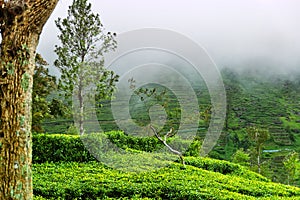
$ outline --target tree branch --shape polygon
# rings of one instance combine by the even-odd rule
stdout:
[[[28,0],[0,0],[0,28],[3,28],[1,27],[6,26],[12,23],[14,18],[17,16],[22,14],[28,7]]]
[[[181,162],[184,166],[185,164],[185,163],[182,153],[174,149],[170,146],[167,143],[167,138],[173,135],[174,131],[172,127],[169,132],[164,136],[164,139],[161,138],[154,127],[151,124],[150,127],[154,133],[155,135],[158,139],[160,141],[173,153],[179,156],[181,160]]]
[[[0,28],[3,29],[8,27],[15,23],[15,20],[20,21],[26,25],[30,24],[29,28],[34,28],[40,32],[43,26],[47,20],[57,4],[58,0],[0,0]],[[23,20],[18,19],[19,16]]]

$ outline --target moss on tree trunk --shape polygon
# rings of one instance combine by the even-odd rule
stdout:
[[[52,12],[58,0],[50,0],[4,1],[0,0],[1,7],[0,12],[1,35],[2,35],[0,62],[0,140],[1,145],[0,150],[0,200],[15,199],[32,199],[32,182],[31,165],[32,161],[31,138],[31,98],[36,49],[43,26]]]

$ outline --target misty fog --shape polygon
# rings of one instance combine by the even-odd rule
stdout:
[[[247,0],[243,1],[235,0],[229,0],[225,1],[219,0],[189,0],[185,1],[175,0],[163,0],[143,1],[133,0],[121,1],[113,0],[109,1],[99,0],[90,0],[94,11],[99,13],[106,30],[118,33],[147,27],[151,27],[169,29],[185,35],[195,41],[205,49],[219,68],[226,67],[231,67],[240,71],[252,69],[258,69],[268,74],[288,74],[298,70],[300,65],[300,26],[299,22],[300,16],[300,1],[296,0]],[[67,10],[72,1],[59,1],[57,7],[45,26],[40,39],[38,50],[48,62],[51,73],[57,73],[57,69],[52,65],[56,57],[54,51],[55,45],[60,44],[57,38],[58,30],[55,25],[54,21],[59,17],[63,18],[67,16]]]

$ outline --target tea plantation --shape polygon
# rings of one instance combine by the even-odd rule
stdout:
[[[213,150],[209,153],[209,157],[222,160],[232,161],[232,157],[238,149],[242,149],[247,153],[252,156],[249,163],[255,172],[255,158],[251,152],[254,148],[253,143],[249,137],[247,132],[247,128],[253,126],[269,130],[270,137],[264,142],[261,156],[262,170],[262,174],[273,181],[288,184],[288,177],[285,169],[283,165],[283,159],[293,151],[300,153],[300,82],[299,80],[300,74],[296,72],[293,76],[281,75],[272,75],[264,76],[262,72],[256,71],[239,72],[229,69],[223,69],[222,74],[227,96],[227,113],[224,127],[221,136],[218,141]],[[130,110],[131,116],[135,123],[142,126],[149,124],[150,120],[148,112],[152,104],[158,103],[163,104],[166,109],[167,119],[163,130],[166,132],[172,127],[176,129],[179,127],[181,116],[181,110],[176,98],[172,92],[167,90],[165,94],[154,97],[141,91],[139,95],[133,95]],[[197,136],[202,140],[205,138],[210,118],[211,108],[209,94],[203,82],[197,80],[193,86],[198,96],[200,115],[199,126],[197,130]],[[96,127],[92,132],[98,132],[99,126],[106,132],[120,129],[116,123],[112,114],[110,105],[110,101],[102,101],[103,106],[98,109]],[[143,141],[138,139],[122,137],[117,134],[109,138],[114,141],[120,141],[119,146],[124,149],[129,148],[147,151],[163,147],[157,140],[149,140],[143,147]],[[43,127],[46,133],[74,133],[73,118],[56,118],[44,120]],[[156,86],[150,85],[149,91],[155,87],[157,94],[162,94],[165,90]],[[297,178],[295,176],[294,185],[300,185],[299,172]],[[185,90],[178,88],[177,94],[185,95]],[[47,154],[47,158],[52,157],[52,154]],[[191,151],[189,155],[196,155]],[[138,100],[143,97],[143,101]]]
[[[205,199],[300,199],[300,191],[299,187],[288,186],[288,184],[300,186],[299,169],[291,180],[283,164],[284,158],[292,152],[300,152],[300,89],[299,74],[294,74],[293,78],[281,75],[260,77],[256,72],[239,73],[225,68],[222,73],[227,95],[227,114],[222,134],[214,148],[206,158],[197,157],[210,120],[211,108],[208,91],[203,84],[196,84],[194,88],[199,98],[200,121],[197,131],[197,141],[184,141],[176,137],[170,137],[168,141],[179,145],[175,149],[184,152],[186,166],[180,165],[175,156],[159,150],[165,147],[152,135],[141,137],[127,133],[120,132],[111,112],[109,101],[101,102],[103,106],[98,110],[96,123],[106,132],[82,137],[76,136],[76,129],[71,118],[46,119],[42,125],[47,134],[38,134],[33,136],[34,188],[35,199]],[[165,105],[167,120],[162,132],[168,131],[172,127],[177,129],[180,123],[181,111],[173,93],[162,88],[155,88],[160,95],[146,99],[147,93],[137,93],[132,98],[130,113],[135,123],[144,126],[148,124],[150,119],[148,111],[152,104],[159,103]],[[255,152],[252,152],[255,144],[248,135],[247,129],[252,126],[267,129],[271,136],[263,143],[261,155],[261,175],[252,171],[257,171]],[[85,147],[86,145],[97,152],[103,152],[105,145],[103,135],[124,153],[105,152],[106,156],[96,153],[93,157]],[[231,162],[237,149],[241,149],[250,156],[250,160],[239,162],[246,164],[246,168]],[[184,90],[179,90],[180,94],[185,95]],[[95,156],[102,162],[96,161]],[[139,101],[142,95],[143,101]]]
[[[89,153],[84,146],[79,136],[38,134],[33,136],[33,169],[34,199],[112,199],[300,199],[300,188],[274,183],[262,176],[248,170],[242,166],[225,161],[216,160],[208,158],[192,157],[185,157],[186,167],[176,162],[166,162],[165,167],[148,170],[139,173],[126,170],[117,170],[98,162]],[[147,159],[146,155],[142,153],[138,150],[134,150],[134,156],[142,160]],[[145,139],[142,141],[137,139],[137,141],[144,144],[149,143],[148,148],[151,148],[150,142]],[[112,137],[122,133],[108,133]],[[122,156],[118,158],[122,161]],[[126,151],[130,151],[129,147]]]

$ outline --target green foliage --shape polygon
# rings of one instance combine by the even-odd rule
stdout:
[[[234,175],[242,177],[248,179],[253,180],[264,181],[268,182],[270,181],[266,178],[254,172],[250,171],[246,168],[240,165],[236,164],[226,161],[219,160],[208,158],[207,158],[186,157],[185,160],[187,165],[195,166],[195,167],[210,171],[217,172],[226,175]]]
[[[136,137],[124,134],[123,132],[119,131],[114,131],[110,132],[107,132],[108,139],[115,144],[120,148],[124,149],[129,148],[142,151],[151,152],[162,148],[163,146],[159,140],[154,136],[148,137]]]
[[[269,139],[270,135],[268,130],[260,128],[254,127],[249,127],[247,130],[248,134],[250,138],[255,144],[257,148],[257,149],[261,149],[263,144]]]
[[[255,166],[257,162],[257,151],[255,143],[249,136],[246,131],[249,126],[262,127],[268,128],[271,138],[265,141],[262,149],[267,149],[275,152],[261,152],[261,169],[262,174],[269,174],[268,177],[275,181],[279,181],[285,183],[287,179],[287,174],[281,160],[292,150],[300,152],[299,144],[300,144],[299,136],[300,128],[300,105],[298,101],[300,92],[299,72],[292,75],[295,77],[282,75],[266,76],[258,70],[237,71],[230,69],[223,69],[222,74],[226,89],[234,88],[233,92],[229,92],[230,101],[227,101],[229,107],[226,118],[228,125],[228,131],[224,131],[224,136],[219,139],[218,144],[210,154],[219,159],[228,159],[228,153],[226,148],[228,143],[233,142],[235,150],[242,148],[248,152],[252,149],[251,157],[252,169],[257,171],[259,167]]]
[[[259,173],[261,173],[261,156],[264,143],[269,139],[269,131],[265,129],[259,128],[253,126],[246,129],[249,137],[253,143],[254,147],[251,152],[253,157],[256,158],[253,160],[257,160],[255,162],[257,166],[258,172]]]
[[[36,65],[33,77],[33,82],[32,103],[32,130],[35,132],[43,132],[42,123],[45,118],[53,117],[52,116],[50,110],[49,102],[47,101],[47,97],[50,93],[56,89],[56,78],[53,76],[49,75],[49,70],[44,66],[48,65],[46,61],[42,58],[40,54],[37,54],[35,59]]]
[[[93,161],[94,157],[90,155],[90,154],[82,142],[83,140],[87,146],[88,144],[91,149],[99,149],[102,144],[101,142],[101,138],[98,137],[99,134],[88,134],[84,136],[79,137],[78,135],[50,134],[34,134],[33,137],[33,163],[54,162],[66,161],[79,162],[84,162]],[[163,146],[155,137],[143,138],[139,138],[125,135],[123,132],[112,131],[105,134],[110,141],[118,147],[125,150],[128,149],[133,149],[141,151],[151,152],[162,148]],[[97,138],[92,138],[95,136]]]
[[[296,179],[296,174],[297,170],[300,170],[298,167],[299,161],[299,154],[296,152],[292,152],[286,156],[283,162],[285,168],[289,175],[288,178],[288,184],[293,184],[294,182],[295,177]]]
[[[36,200],[62,200],[62,198],[48,198],[50,199],[46,198],[45,198],[41,196],[37,196],[35,194],[33,199]]]
[[[179,128],[180,121],[181,117],[181,112],[179,103],[176,96],[173,91],[163,86],[156,84],[148,84],[143,86],[139,88],[135,88],[135,86],[132,82],[130,88],[131,87],[134,93],[131,97],[129,104],[130,104],[130,113],[134,121],[141,126],[145,126],[150,123],[150,121],[155,119],[150,119],[151,117],[149,111],[153,106],[158,105],[162,106],[164,108],[166,116],[166,121],[160,133],[169,131],[171,127],[176,130]],[[129,80],[133,82],[135,80]]]
[[[232,157],[232,162],[235,163],[245,166],[249,166],[250,156],[247,152],[246,154],[243,149],[238,149]]]
[[[284,80],[289,80],[289,77],[280,76],[269,78],[246,73],[229,71],[224,77],[225,85],[228,84],[231,89],[231,104],[228,110],[227,121],[228,119],[228,131],[224,131],[219,139],[218,143],[209,155],[212,157],[220,159],[231,159],[234,153],[241,148],[250,153],[250,149],[254,150],[255,143],[247,133],[248,126],[265,127],[269,128],[270,138],[264,143],[261,155],[261,166],[262,174],[269,174],[268,177],[274,181],[286,183],[288,174],[282,163],[285,156],[292,151],[300,152],[300,116],[300,105],[298,101],[300,92],[300,87],[299,74],[295,75],[295,79],[289,83]],[[98,116],[102,130],[108,131],[111,130],[118,130],[118,126],[114,122],[113,114],[109,113],[110,105],[101,107],[101,112]],[[209,100],[209,95],[203,88],[196,90],[200,94],[199,103],[200,112],[204,112],[210,107]],[[66,122],[57,120],[57,126],[54,126],[56,122],[53,122],[46,125],[51,132],[58,132],[63,133],[73,121],[69,120]],[[139,109],[133,105],[130,111],[134,119],[137,123],[143,124],[141,119],[146,119],[148,113],[142,113],[142,117]],[[206,133],[205,118],[201,118],[199,123],[203,132],[198,132],[199,136],[203,139]],[[169,100],[169,109],[174,108],[175,102]],[[123,144],[125,148],[133,147],[135,142],[131,144]],[[175,108],[172,116],[170,115],[170,121],[176,122],[171,118],[176,115]],[[252,164],[255,165],[256,159],[252,156]],[[299,185],[300,181],[298,177],[294,182]],[[250,166],[257,172],[257,166]],[[266,152],[263,150],[270,150],[275,152]],[[152,94],[150,89],[146,94]],[[138,99],[133,96],[131,100]],[[128,137],[134,136],[128,133]],[[256,155],[255,150],[252,155]]]
[[[83,144],[79,137],[74,135],[75,136],[69,135],[60,135],[38,134],[34,134],[32,139],[33,143],[33,163],[56,162],[66,161],[79,162],[85,162],[95,160],[90,154]]]
[[[71,135],[78,135],[79,133],[79,132],[78,128],[74,125],[72,123],[71,127],[70,125],[66,132],[66,134]]]
[[[101,163],[91,162],[86,164],[78,163],[67,163],[51,164],[47,163],[34,165],[33,172],[34,194],[49,199],[53,198],[70,199],[99,199],[112,198],[116,199],[120,198],[129,199],[147,198],[156,199],[274,199],[286,197],[295,198],[300,198],[300,188],[277,184],[261,180],[247,179],[238,175],[224,175],[219,173],[206,171],[192,166],[188,166],[183,170],[179,164],[172,164],[167,167],[153,172],[139,173],[130,173],[122,172],[110,169],[104,166]]]
[[[200,156],[200,152],[202,144],[202,142],[199,138],[195,138],[189,145],[188,149],[184,152],[184,156],[191,156],[196,157]]]
[[[61,43],[61,46],[56,46],[55,51],[58,57],[54,64],[61,71],[61,77],[59,81],[59,87],[64,93],[68,100],[73,93],[79,103],[80,112],[74,112],[75,117],[79,117],[80,129],[80,134],[84,133],[83,125],[85,109],[84,104],[85,99],[89,99],[88,94],[97,94],[96,96],[97,100],[109,98],[114,90],[114,85],[118,78],[119,77],[112,72],[104,68],[104,61],[103,54],[116,48],[116,42],[114,38],[117,35],[109,32],[106,34],[98,14],[92,13],[91,4],[86,0],[74,0],[68,11],[68,16],[64,19],[57,18],[56,24],[61,33],[58,37]],[[93,83],[96,87],[97,91],[92,87]],[[86,90],[93,90],[87,92]]]
[[[57,98],[53,98],[50,103],[49,105],[50,113],[50,114],[56,118],[57,121],[59,117],[68,118],[69,118],[70,114],[70,110],[68,106],[61,100]]]
[[[294,199],[300,197],[300,189],[273,183],[260,175],[250,171],[239,165],[225,161],[215,160],[208,158],[185,157],[187,167],[182,169],[181,165],[174,163],[164,164],[168,167],[141,173],[135,173],[123,172],[111,169],[98,162],[94,162],[94,159],[85,148],[81,140],[82,140],[91,147],[98,148],[104,145],[101,140],[102,134],[92,134],[90,138],[88,134],[81,137],[77,136],[37,134],[33,136],[33,160],[35,164],[33,166],[33,179],[35,199],[41,200],[46,199],[139,199],[281,199]],[[129,141],[129,137],[120,132],[110,132],[105,135],[111,138],[118,144]],[[154,153],[143,154],[139,151],[129,149],[135,157],[140,157],[138,161],[149,160],[156,162],[154,158],[150,156]],[[124,155],[111,155],[111,159],[122,162],[131,158]],[[133,162],[137,159],[132,159],[133,165],[138,164]]]
[[[78,133],[77,131],[77,135],[74,131],[74,128],[76,132],[77,130],[74,126],[70,126],[68,131],[72,131],[72,135],[56,134],[37,134],[33,135],[33,162],[37,163],[50,162],[68,161],[77,162],[86,162],[95,160],[90,154],[84,145],[88,145],[89,149],[97,150],[98,149],[102,151],[99,147],[106,144],[102,144],[102,137],[100,133],[91,134],[87,134],[83,136],[79,137]],[[103,137],[107,138],[111,142],[118,147],[124,150],[131,151],[136,151],[137,153],[141,153],[141,151],[148,152],[152,152],[163,149],[164,145],[154,136],[141,138],[127,135],[120,131],[112,131],[104,134]],[[185,154],[187,157],[192,155],[199,156],[200,147],[201,143],[196,140],[194,142],[188,141],[183,141],[178,138],[174,138],[167,141],[176,149],[180,151],[184,151],[187,150],[183,147],[190,145]],[[84,141],[84,144],[81,142]]]

